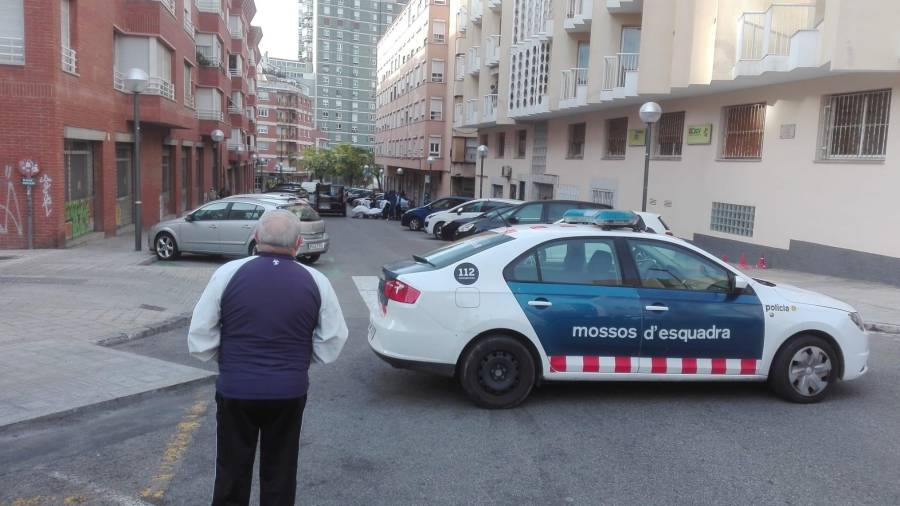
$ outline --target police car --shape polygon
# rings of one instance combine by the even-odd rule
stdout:
[[[376,354],[395,367],[424,370],[456,377],[475,404],[492,409],[516,406],[542,381],[571,380],[635,380],[668,381],[721,380],[768,381],[776,393],[791,401],[805,403],[820,401],[838,380],[851,380],[867,373],[868,337],[859,314],[847,304],[823,295],[749,277],[697,247],[671,236],[638,231],[638,217],[630,211],[578,210],[567,212],[565,224],[525,225],[490,231],[408,260],[385,266],[379,286],[380,306],[372,311],[367,342]]]

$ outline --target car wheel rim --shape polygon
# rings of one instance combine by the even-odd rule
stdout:
[[[479,384],[487,391],[494,394],[503,394],[515,388],[519,383],[520,379],[519,366],[519,362],[513,354],[506,351],[494,351],[485,355],[481,362],[481,366],[478,373]]]
[[[443,226],[442,224],[437,224],[434,229],[434,236],[440,238]]]
[[[789,367],[789,381],[796,392],[807,397],[815,396],[825,390],[828,386],[832,369],[832,363],[827,353],[817,346],[807,346],[797,351],[792,358]]]
[[[171,238],[167,236],[162,236],[157,239],[157,252],[160,257],[167,259],[171,257],[174,251],[174,246],[173,242]]]
[[[420,228],[420,224],[418,220],[417,219],[413,219],[412,221],[411,219],[410,225],[413,230],[417,230]]]

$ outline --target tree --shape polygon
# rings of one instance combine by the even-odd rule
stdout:
[[[370,151],[365,149],[347,144],[340,144],[333,149],[334,156],[337,174],[343,179],[345,183],[351,186],[357,181],[366,180],[366,175],[363,168],[367,165],[374,167],[374,157]]]
[[[331,149],[313,147],[306,150],[301,162],[303,167],[312,174],[314,180],[321,180],[332,177],[336,172],[336,166],[334,154]]]

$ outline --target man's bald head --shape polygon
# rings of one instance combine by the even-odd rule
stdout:
[[[299,218],[290,211],[279,209],[265,212],[258,222],[256,234],[259,251],[283,250],[283,249],[295,251],[300,244],[301,222]]]

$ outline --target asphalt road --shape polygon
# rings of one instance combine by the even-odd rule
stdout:
[[[333,249],[317,266],[333,280],[352,334],[338,362],[314,368],[302,435],[298,503],[308,504],[900,504],[900,335],[873,335],[870,374],[855,382],[839,385],[827,402],[809,406],[791,405],[774,397],[764,386],[751,384],[651,384],[629,383],[548,384],[537,390],[521,408],[491,412],[473,407],[453,381],[393,369],[373,356],[366,343],[367,311],[350,276],[376,275],[382,263],[441,245],[421,234],[400,230],[398,224],[335,218],[327,221]],[[210,498],[215,454],[213,387],[209,384],[187,386],[58,419],[0,432],[0,504],[206,504]],[[205,366],[187,356],[184,328],[122,345],[118,349],[194,366]],[[218,260],[186,257],[178,267]]]

